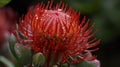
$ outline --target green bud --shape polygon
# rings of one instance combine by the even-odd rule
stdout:
[[[68,67],[68,63],[63,63],[65,64],[61,64],[61,67]]]
[[[32,62],[34,66],[38,66],[38,67],[43,65],[45,62],[45,57],[42,53],[38,52],[40,53],[36,53],[33,57],[33,62]]]
[[[58,67],[58,65],[53,65],[53,67]]]

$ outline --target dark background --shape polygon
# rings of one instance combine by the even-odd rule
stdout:
[[[101,44],[99,46],[100,50],[98,51],[97,52],[98,59],[101,61],[101,67],[120,67],[120,62],[119,64],[120,58],[120,0],[68,0],[70,1],[66,0],[62,0],[66,3],[71,7],[75,9],[73,10],[79,11],[81,13],[81,17],[86,16],[91,19],[90,23],[94,23],[95,21],[95,28],[99,29],[98,30],[97,35],[96,33],[96,38],[101,39]],[[30,6],[39,2],[39,1],[43,1],[45,2],[48,0],[13,0],[7,5],[5,5],[11,7],[16,11],[17,11],[19,16],[24,15],[27,11],[29,6]]]

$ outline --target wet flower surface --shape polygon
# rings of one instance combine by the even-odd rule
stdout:
[[[57,64],[57,62],[64,63],[76,63],[80,62],[84,60],[91,60],[95,58],[94,56],[88,58],[88,54],[87,54],[86,50],[89,51],[93,51],[97,49],[93,49],[90,48],[92,48],[99,44],[99,40],[94,39],[92,40],[89,39],[97,32],[91,33],[93,32],[92,29],[94,25],[90,25],[92,26],[88,27],[89,20],[86,21],[86,17],[84,17],[80,23],[79,18],[80,14],[77,12],[76,12],[71,8],[66,7],[62,2],[58,4],[57,3],[55,7],[52,7],[52,3],[54,2],[48,2],[48,3],[45,7],[45,4],[41,3],[35,6],[36,7],[31,7],[28,12],[24,17],[25,18],[20,19],[19,32],[24,38],[17,37],[25,44],[26,46],[25,41],[30,41],[29,46],[30,46],[32,51],[36,53],[40,52],[44,54],[46,58],[46,63],[47,67],[49,67],[51,63],[52,65]]]

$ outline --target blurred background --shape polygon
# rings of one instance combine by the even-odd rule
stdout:
[[[101,61],[101,67],[120,67],[120,62],[119,64],[120,58],[120,0],[62,0],[75,10],[80,12],[81,16],[82,19],[84,15],[85,16],[89,19],[90,19],[90,24],[95,23],[95,27],[98,31],[95,37],[99,39],[101,39],[101,44],[99,46],[100,49],[97,52],[98,59]],[[30,6],[35,4],[39,2],[40,1],[48,2],[46,1],[48,0],[13,0],[4,7],[11,7],[17,12],[19,16],[21,16],[26,13],[29,7]],[[59,0],[55,0],[56,2]]]

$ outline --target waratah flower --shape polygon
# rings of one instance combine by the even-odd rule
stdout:
[[[62,63],[68,62],[66,63],[76,63],[80,62],[84,60],[90,60],[94,59],[94,56],[93,56],[90,58],[87,57],[87,51],[93,51],[97,49],[91,49],[100,43],[98,42],[100,41],[95,39],[91,40],[89,39],[93,36],[94,36],[95,33],[92,33],[92,29],[94,25],[88,27],[89,20],[86,21],[86,17],[83,18],[81,22],[79,21],[80,15],[78,12],[76,12],[71,8],[66,7],[62,2],[58,3],[55,7],[52,6],[53,2],[48,2],[48,5],[47,3],[46,7],[44,3],[40,3],[34,7],[31,7],[27,14],[23,17],[25,18],[20,19],[19,32],[24,37],[20,38],[21,37],[17,38],[24,42],[25,43],[26,41],[30,41],[29,46],[31,46],[31,50],[35,52],[35,53],[39,52],[43,53],[46,57],[46,62],[48,66],[49,64],[49,63],[53,61],[55,63],[59,62],[60,61]]]

